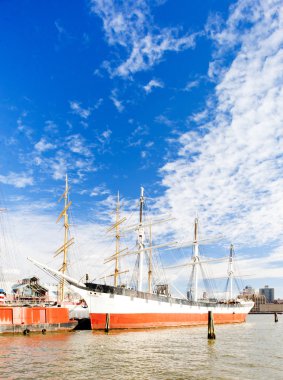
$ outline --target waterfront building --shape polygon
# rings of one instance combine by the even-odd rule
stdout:
[[[46,298],[48,291],[48,289],[40,284],[38,278],[36,277],[32,277],[30,278],[26,278],[20,281],[16,284],[12,286],[12,292],[15,300],[19,300],[28,302],[29,301],[35,301],[33,302],[40,301],[44,301]]]
[[[269,286],[267,285],[264,286],[266,287],[259,289],[259,293],[260,295],[264,295],[266,299],[266,302],[269,303],[273,303],[274,301],[274,288],[269,288]]]
[[[254,294],[252,297],[252,299],[254,302],[254,306],[251,311],[252,312],[260,312],[262,308],[263,307],[261,306],[266,304],[266,297],[263,295],[258,294]]]
[[[244,288],[242,293],[244,297],[246,297],[253,296],[255,293],[255,289],[253,288],[249,285],[246,285],[248,286],[244,286],[246,287]]]

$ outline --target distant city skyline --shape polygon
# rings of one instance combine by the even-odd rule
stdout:
[[[192,240],[194,217],[198,215],[202,241],[201,254],[208,257],[228,256],[230,243],[234,244],[238,262],[234,275],[242,275],[241,281],[259,289],[263,283],[275,288],[277,297],[283,298],[283,128],[282,26],[283,4],[277,0],[205,0],[199,2],[164,0],[46,1],[24,0],[20,2],[1,1],[0,122],[0,208],[8,209],[0,217],[3,222],[2,233],[3,270],[8,278],[42,275],[25,257],[30,256],[59,268],[60,258],[53,258],[55,250],[62,244],[62,226],[55,223],[62,208],[57,202],[64,190],[65,174],[69,175],[72,228],[75,239],[70,258],[70,273],[78,278],[88,273],[93,279],[113,270],[103,265],[104,259],[113,253],[115,243],[104,233],[114,217],[115,201],[119,190],[122,201],[122,211],[129,224],[136,222],[132,212],[136,207],[141,185],[145,188],[148,215],[172,217],[170,223],[153,228],[155,242],[171,239],[181,241]],[[192,252],[189,246],[181,251],[160,253],[165,266],[187,262]],[[167,278],[178,288],[188,283],[188,271],[166,271]],[[213,275],[219,277],[227,275],[227,261],[213,264]],[[126,237],[121,244],[136,244]]]
[[[246,294],[253,295],[251,294],[263,295],[265,298],[267,303],[272,303],[277,300],[282,300],[281,298],[276,296],[276,288],[266,285],[262,286],[257,289],[256,289],[249,285],[246,285],[243,290],[242,293],[242,294]]]

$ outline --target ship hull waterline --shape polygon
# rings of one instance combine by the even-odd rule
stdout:
[[[150,328],[173,327],[198,326],[207,325],[208,321],[208,314],[160,314],[156,313],[152,314],[107,314],[102,314],[92,313],[90,316],[91,326],[92,330],[118,329],[143,329]],[[221,324],[244,323],[246,320],[246,314],[235,314],[214,314],[214,324]]]

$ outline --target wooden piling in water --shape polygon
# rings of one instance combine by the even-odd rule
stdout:
[[[278,316],[276,311],[274,314],[274,321],[277,322],[278,322]]]
[[[108,312],[106,315],[105,331],[105,332],[109,332],[110,328],[110,315]]]
[[[216,339],[216,336],[214,330],[214,324],[213,315],[212,311],[208,311],[208,339],[213,340],[211,339]]]

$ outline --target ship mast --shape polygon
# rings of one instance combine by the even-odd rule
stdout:
[[[6,285],[6,280],[4,274],[3,268],[0,264],[0,285],[2,289],[6,289],[7,283]],[[6,209],[2,208],[0,208],[0,215],[6,211]],[[1,235],[3,231],[4,233],[4,229],[2,232],[2,223],[1,223],[0,227],[1,233]],[[2,236],[0,236],[0,241],[1,243]],[[1,245],[0,247],[0,254],[1,252]],[[4,234],[3,232],[3,236],[4,238]],[[2,222],[2,220],[0,221]],[[2,258],[3,260],[3,257]]]
[[[144,189],[145,188],[141,187],[140,202],[139,223],[137,244],[139,253],[138,254],[138,271],[139,269],[138,276],[138,291],[142,291],[143,273],[143,266],[144,246],[144,234],[143,219],[144,199]]]
[[[233,277],[234,273],[233,266],[234,248],[232,243],[230,246],[229,262],[228,267],[228,280],[229,286],[228,299],[230,299],[231,300],[233,296]]]
[[[194,226],[194,230],[193,249],[193,254],[192,258],[193,262],[193,269],[194,277],[193,282],[194,280],[193,287],[193,301],[197,302],[198,296],[198,281],[199,253],[198,233],[198,218],[195,218]]]
[[[139,203],[139,218],[138,223],[118,230],[118,227],[126,218],[119,219],[119,199],[116,208],[116,222],[106,231],[109,232],[115,228],[116,236],[116,252],[112,255],[104,260],[105,264],[112,261],[115,261],[115,273],[109,276],[114,276],[114,285],[115,283],[115,275],[128,272],[129,271],[119,272],[119,264],[118,257],[120,259],[126,256],[134,254],[138,256],[136,263],[137,273],[136,271],[137,279],[137,290],[142,292],[143,286],[143,278],[144,252],[149,251],[148,258],[149,258],[148,265],[148,278],[147,282],[148,286],[148,292],[152,293],[152,250],[163,247],[177,244],[177,241],[169,242],[164,244],[152,245],[152,225],[169,220],[173,219],[171,218],[160,220],[153,222],[151,220],[149,224],[144,224],[144,209],[145,199],[143,186],[141,189]],[[132,230],[137,231],[136,249],[132,251],[128,251],[128,248],[121,250],[119,244],[121,231],[125,233]],[[148,226],[150,230],[150,246],[145,249],[144,239],[145,241],[144,230]]]
[[[64,198],[64,208],[60,214],[56,222],[57,224],[63,217],[64,223],[64,243],[55,253],[55,257],[61,253],[63,253],[63,262],[61,268],[58,270],[63,274],[65,274],[67,270],[67,259],[68,249],[74,242],[74,238],[69,239],[69,219],[68,210],[71,205],[71,200],[69,203],[69,194],[68,177],[66,173],[65,182],[65,190],[62,196],[59,201]],[[64,301],[65,291],[65,280],[66,279],[62,278],[59,284],[58,300],[60,303]]]
[[[150,236],[150,240],[149,244],[150,244],[149,256],[148,273],[148,292],[151,293],[152,291],[152,247],[152,226],[150,222],[149,232]]]
[[[120,212],[120,207],[119,190],[117,195],[116,214],[116,220],[115,229],[116,235],[115,233],[116,241],[115,261],[114,281],[114,285],[116,288],[118,284],[119,266],[119,259],[118,261],[119,256],[120,236],[119,228]]]
[[[120,237],[121,239],[120,230],[120,224],[121,224],[126,220],[126,216],[121,219],[120,218],[120,199],[119,190],[117,194],[116,211],[116,216],[114,224],[113,224],[109,227],[107,231],[108,233],[114,230],[115,230],[115,234],[116,244],[115,253],[111,256],[111,260],[108,261],[116,260],[115,261],[115,266],[114,273],[107,276],[102,277],[104,278],[109,277],[113,277],[114,279],[114,286],[117,287],[118,285],[118,276],[123,273],[127,273],[129,271],[128,270],[121,272],[119,270],[119,260],[120,254],[126,250],[128,249],[126,248],[120,251]]]

